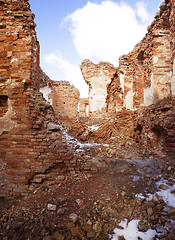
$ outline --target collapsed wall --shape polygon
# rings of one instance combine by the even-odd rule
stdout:
[[[66,140],[56,122],[55,115],[51,106],[42,96],[39,92],[39,45],[36,36],[34,19],[34,15],[31,11],[27,0],[0,0],[0,16],[1,20],[0,27],[0,81],[0,169],[0,196],[6,196],[12,194],[16,194],[28,191],[30,184],[40,182],[47,177],[51,177],[52,168],[61,171],[66,171],[76,168],[76,163],[66,143]]]
[[[116,68],[111,64],[107,62],[100,62],[99,64],[95,64],[91,62],[92,61],[85,59],[82,63],[80,67],[84,78],[86,82],[89,86],[89,115],[92,116],[97,116],[105,113],[107,105],[106,106],[107,91],[107,87],[109,83],[110,85],[111,80],[116,72]]]
[[[52,81],[41,69],[39,78],[40,84],[40,92],[42,92],[44,97],[52,106],[56,116],[58,118],[59,122],[67,122],[78,121],[79,116],[78,111],[78,106],[80,99],[80,94],[78,90],[72,85],[67,81]]]
[[[148,106],[161,100],[175,95],[172,90],[174,84],[171,80],[172,71],[171,66],[173,59],[172,60],[171,37],[172,32],[171,25],[173,24],[170,19],[170,15],[173,10],[172,4],[168,1],[164,1],[160,7],[160,11],[156,14],[155,19],[152,23],[148,28],[148,32],[139,44],[127,55],[121,57],[119,61],[119,70],[121,71],[121,75],[124,80],[124,100],[126,109],[136,110],[143,106]]]
[[[119,67],[115,68],[107,63],[94,64],[88,60],[82,61],[81,69],[84,79],[90,86],[89,97],[91,120],[95,121],[100,117],[110,122],[115,121],[119,130],[117,135],[122,135],[126,140],[129,136],[136,142],[142,153],[155,153],[159,155],[175,152],[175,110],[174,108],[175,104],[174,100],[175,94],[175,5],[174,0],[164,0],[160,6],[160,10],[156,15],[154,20],[148,28],[148,31],[144,38],[140,41],[128,55],[121,56],[119,60]],[[129,132],[125,131],[125,124],[123,118],[130,123]],[[92,105],[97,106],[98,112],[92,112]],[[101,108],[101,98],[103,98],[103,108]],[[101,88],[105,94],[100,94]],[[99,91],[98,95],[92,94]],[[101,70],[102,67],[106,71]]]
[[[164,156],[166,154],[170,154],[175,153],[175,98],[171,99],[165,99],[156,104],[154,104],[144,109],[140,112],[135,112],[134,121],[134,139],[138,146],[141,150],[143,154],[145,153],[155,154],[160,156]]]
[[[161,4],[160,9],[150,27],[148,27],[148,31],[144,38],[135,47],[128,55],[121,56],[119,60],[119,68],[116,69],[107,63],[94,64],[88,60],[83,61],[81,67],[82,73],[86,82],[88,83],[90,88],[89,95],[90,112],[103,109],[103,111],[113,113],[117,112],[124,108],[130,110],[134,111],[141,108],[149,106],[163,99],[175,96],[175,78],[174,41],[174,26],[175,22],[174,13],[174,0],[166,0]]]

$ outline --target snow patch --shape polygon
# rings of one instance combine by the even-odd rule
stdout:
[[[98,130],[100,126],[99,126],[91,125],[93,126],[88,126],[88,130],[93,131],[97,131]]]
[[[67,130],[63,130],[63,134],[66,138],[67,143],[72,144],[74,147],[75,149],[78,145],[78,147],[77,151],[80,151],[84,148],[88,148],[96,146],[104,146],[108,147],[110,145],[106,144],[102,144],[91,142],[85,143],[83,144],[80,142],[75,138],[69,135],[68,136]],[[63,129],[61,128],[60,128],[61,130]]]
[[[175,184],[171,185],[173,186],[168,185],[168,181],[163,179],[162,179],[156,183],[156,184],[158,188],[158,191],[156,193],[159,197],[163,197],[162,198],[167,205],[175,208],[175,194],[172,193],[172,192],[175,188]],[[154,194],[147,194],[146,200],[148,201],[152,201]],[[142,199],[146,198],[141,194],[138,194],[137,197],[141,199]],[[166,189],[161,189],[159,188],[162,184],[164,185]]]
[[[175,194],[171,193],[173,189],[174,191],[175,187],[175,184],[174,184],[171,186],[170,187],[167,183],[167,181],[163,180],[159,180],[161,181],[157,182],[157,185],[158,187],[162,184],[166,186],[168,188],[164,190],[162,190],[160,189],[157,193],[158,195],[162,197],[165,203],[170,206],[175,208]]]
[[[124,220],[118,225],[124,229],[120,229],[116,228],[114,231],[114,234],[112,240],[118,240],[120,236],[122,236],[126,239],[124,240],[137,240],[139,236],[142,240],[152,240],[155,236],[158,233],[154,230],[150,229],[146,232],[140,232],[137,227],[140,220],[133,220],[127,224],[127,219]]]

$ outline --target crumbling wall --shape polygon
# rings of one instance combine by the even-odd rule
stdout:
[[[170,13],[170,19],[169,17],[170,23],[170,40],[171,56],[171,70],[170,74],[171,78],[171,88],[172,96],[175,97],[175,5],[174,0],[169,1],[171,2],[171,9],[172,9]]]
[[[91,62],[92,61],[85,59],[82,63],[80,67],[84,78],[86,82],[89,86],[89,112],[90,116],[94,116],[100,114],[100,115],[106,112],[107,106],[106,100],[107,96],[107,89],[109,84],[110,84],[113,77],[117,70],[113,65],[107,62],[100,62],[99,64],[95,64]]]
[[[89,115],[89,99],[87,98],[80,98],[79,105],[79,118],[82,119],[86,119]]]
[[[135,112],[134,121],[134,139],[143,153],[156,154],[162,156],[167,153],[175,153],[175,99],[163,99],[159,103],[151,105],[140,112]]]
[[[58,119],[64,122],[67,121],[77,121],[79,116],[78,111],[78,106],[80,99],[80,94],[78,90],[72,85],[67,81],[52,81],[41,69],[40,71],[40,75],[39,79],[40,83],[40,92],[44,93],[43,94],[43,97],[51,104]]]
[[[112,78],[110,83],[107,88],[107,96],[106,100],[107,106],[107,113],[114,114],[119,111],[122,110],[123,106],[124,95],[123,94],[124,91],[123,86],[120,80],[119,73],[118,71],[117,71]]]
[[[170,21],[169,17],[171,10],[171,5],[167,2],[161,3],[160,10],[155,17],[155,19],[152,23],[148,28],[148,32],[139,44],[127,55],[121,57],[119,63],[119,69],[123,72],[124,76],[124,82],[125,86],[129,88],[129,93],[126,88],[125,101],[125,107],[129,109],[134,110],[138,109],[143,106],[148,106],[172,95],[171,88],[170,74],[171,68],[171,60],[170,37]],[[127,102],[127,96],[130,92],[129,102],[132,102],[132,106],[128,106]]]
[[[124,106],[128,109],[134,110],[139,109],[144,106],[148,106],[161,100],[169,97],[173,96],[172,89],[174,84],[172,79],[171,81],[172,63],[172,58],[174,58],[172,55],[172,40],[174,37],[174,33],[173,29],[174,23],[174,19],[172,18],[174,10],[173,7],[173,2],[168,1],[164,1],[160,6],[160,11],[156,15],[154,20],[148,28],[148,32],[147,33],[140,43],[137,44],[133,51],[128,54],[121,57],[119,61],[119,70],[123,73],[121,76],[124,80]]]
[[[145,36],[128,55],[121,56],[119,60],[119,68],[116,70],[106,63],[96,65],[86,60],[82,63],[81,68],[85,80],[90,86],[89,98],[90,106],[90,112],[102,109],[107,112],[114,113],[121,110],[123,108],[133,111],[148,106],[161,100],[175,95],[175,78],[174,41],[174,26],[175,22],[174,13],[174,2],[171,0],[165,0],[160,6],[160,10],[156,15],[154,20],[148,28],[148,32]],[[103,85],[103,89],[99,86],[99,82]],[[105,81],[102,83],[102,78]]]
[[[67,120],[78,120],[78,111],[79,95],[80,95],[78,90],[72,85],[67,81],[52,81],[51,85],[52,91],[51,95],[52,97],[52,105],[55,113],[58,118],[58,119]]]
[[[59,126],[56,123],[55,115],[51,106],[42,96],[39,92],[39,45],[36,36],[35,30],[34,15],[31,11],[27,0],[0,0],[0,16],[1,20],[0,27],[0,51],[0,142],[0,196],[4,196],[28,191],[30,184],[43,181],[43,179],[51,177],[52,169],[56,168],[60,171],[67,171],[76,167],[76,163],[68,146]]]

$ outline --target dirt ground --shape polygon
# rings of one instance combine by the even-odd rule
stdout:
[[[46,239],[44,240],[55,239],[110,239],[114,229],[117,227],[119,222],[123,219],[139,219],[145,224],[142,230],[145,231],[149,228],[154,228],[159,225],[165,228],[165,223],[175,221],[170,219],[174,219],[174,212],[171,217],[167,214],[172,208],[167,208],[167,212],[162,208],[168,207],[166,205],[162,199],[158,199],[157,203],[144,200],[137,198],[138,194],[146,195],[148,193],[154,194],[156,190],[156,183],[161,178],[174,180],[174,158],[165,159],[153,159],[153,158],[141,160],[102,158],[96,157],[91,160],[95,171],[71,172],[69,176],[63,175],[58,175],[54,181],[48,181],[38,185],[38,187],[34,192],[19,199],[8,200],[6,199],[1,199],[0,206],[0,239],[6,240],[11,239]],[[174,227],[169,224],[166,231],[161,234],[154,239],[175,239]],[[148,210],[150,206],[154,213],[150,214]],[[163,204],[161,208],[156,207]]]

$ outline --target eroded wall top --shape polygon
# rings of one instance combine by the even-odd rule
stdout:
[[[174,10],[174,0],[164,0],[160,6],[160,10],[156,15],[154,20],[148,28],[148,31],[144,38],[140,41],[128,55],[124,55],[120,57],[118,70],[113,67],[108,63],[93,64],[89,59],[82,62],[81,69],[84,79],[90,85],[89,96],[90,112],[93,111],[103,110],[107,112],[114,113],[125,108],[132,111],[146,107],[159,101],[165,98],[174,97],[175,95],[175,64],[174,49],[175,42],[174,27],[175,23]]]
[[[106,111],[107,103],[106,105],[107,91],[107,87],[117,70],[113,65],[107,62],[100,62],[99,64],[95,64],[91,62],[92,61],[85,59],[82,63],[80,67],[84,78],[86,82],[89,86],[89,111],[91,115],[98,113],[99,114]]]

